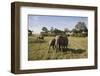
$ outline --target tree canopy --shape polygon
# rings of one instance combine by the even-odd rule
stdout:
[[[88,30],[85,23],[83,22],[79,22],[74,26],[76,27],[71,30],[76,33],[88,32]]]
[[[48,31],[48,30],[45,26],[44,28],[43,26],[42,31],[47,33]]]

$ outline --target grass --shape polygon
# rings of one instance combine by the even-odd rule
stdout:
[[[68,37],[69,42],[68,47],[69,48],[63,51],[64,52],[60,51],[54,52],[56,51],[51,48],[48,52],[48,45],[49,41],[54,37],[45,37],[45,39],[43,40],[37,40],[35,36],[29,36],[28,41],[28,60],[43,60],[58,59],[76,59],[83,58],[87,58],[87,53],[88,55],[87,50],[87,37]]]

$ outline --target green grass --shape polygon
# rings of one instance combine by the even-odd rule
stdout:
[[[54,37],[45,37],[45,39],[43,40],[37,40],[36,37],[32,36],[29,36],[28,41],[28,60],[43,60],[58,59],[76,59],[83,58],[87,58],[87,53],[88,55],[87,50],[87,37],[68,37],[69,42],[68,47],[68,49],[63,51],[64,52],[60,51],[54,52],[56,51],[51,48],[48,52],[48,45],[49,41]]]

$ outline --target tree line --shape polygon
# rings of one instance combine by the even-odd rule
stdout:
[[[83,22],[78,22],[74,27],[72,30],[70,30],[67,28],[63,29],[65,30],[59,30],[61,29],[51,27],[51,29],[49,31],[47,27],[43,27],[42,30],[41,35],[46,36],[50,36],[63,35],[73,36],[82,37],[84,36],[85,38],[88,34],[88,30],[85,23]]]

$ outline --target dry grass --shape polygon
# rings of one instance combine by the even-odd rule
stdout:
[[[58,59],[76,59],[83,58],[87,58],[87,53],[88,55],[87,50],[87,37],[68,37],[69,40],[68,49],[66,49],[62,52],[60,51],[54,52],[56,51],[52,49],[48,51],[48,44],[49,40],[50,40],[54,37],[45,37],[45,39],[43,40],[36,40],[36,37],[32,36],[29,36],[28,41],[28,60],[43,60]]]

